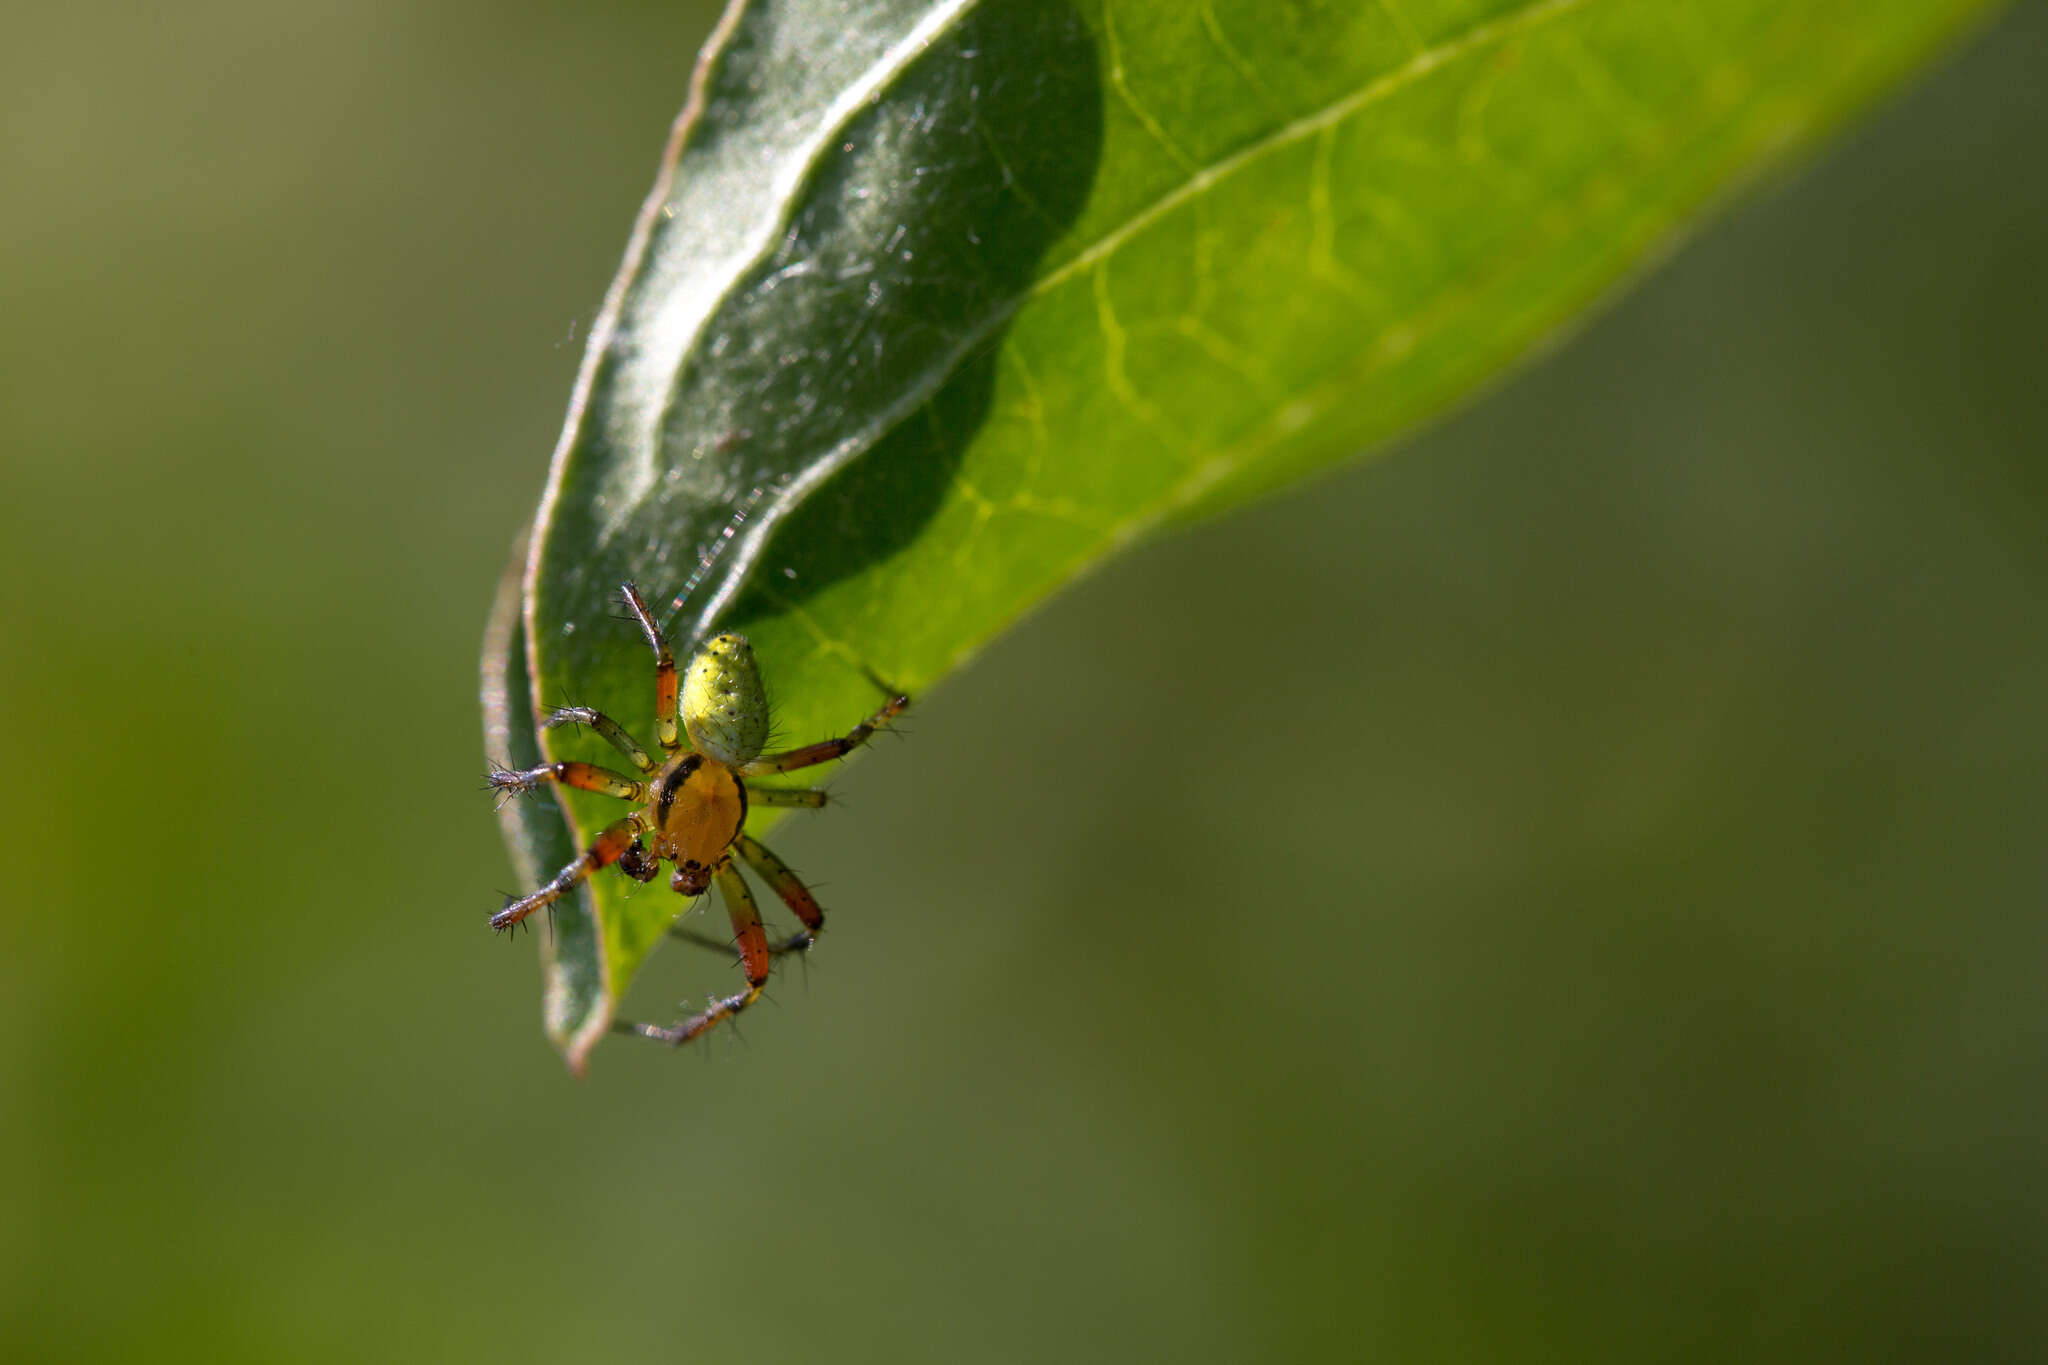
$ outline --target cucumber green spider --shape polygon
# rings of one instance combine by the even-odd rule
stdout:
[[[748,987],[671,1026],[620,1024],[621,1030],[680,1046],[750,1006],[763,992],[774,956],[809,948],[823,928],[824,913],[807,887],[775,854],[743,832],[749,805],[817,808],[827,803],[825,791],[748,785],[749,778],[801,770],[841,758],[908,707],[909,698],[884,687],[890,698],[879,710],[844,735],[782,752],[764,753],[769,731],[767,697],[750,644],[741,634],[721,633],[702,646],[680,677],[671,650],[639,591],[628,582],[622,595],[655,655],[655,715],[661,758],[655,759],[617,720],[587,707],[560,708],[545,717],[544,726],[584,724],[624,755],[640,776],[584,762],[551,762],[524,770],[494,770],[489,787],[507,795],[533,791],[550,782],[634,802],[637,809],[606,826],[580,855],[543,887],[511,902],[490,918],[491,928],[505,932],[561,898],[589,875],[613,864],[637,882],[655,881],[664,862],[672,865],[670,887],[683,897],[701,897],[715,880],[726,905]],[[734,855],[770,886],[803,925],[787,942],[772,945]]]

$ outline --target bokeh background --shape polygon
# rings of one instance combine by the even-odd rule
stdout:
[[[96,1360],[2033,1359],[2048,1333],[2048,422],[2041,320],[2048,315],[2048,7],[2028,4],[1807,167],[1740,203],[1565,345],[1394,455],[1133,555],[1051,604],[918,707],[911,735],[840,779],[845,808],[785,826],[778,845],[828,886],[836,932],[736,1039],[685,1056],[611,1043],[578,1084],[541,1040],[535,955],[480,928],[511,878],[480,780],[474,657],[495,575],[538,492],[587,324],[618,255],[709,15],[686,5],[218,1],[11,11],[0,55],[0,544],[6,949],[0,975],[0,1357]],[[728,979],[718,960],[671,951],[649,969],[642,1014]],[[1235,663],[1249,646],[1271,663],[1257,730],[1237,726]]]

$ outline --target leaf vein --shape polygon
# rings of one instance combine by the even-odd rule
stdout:
[[[1185,170],[1192,172],[1198,165],[1166,132],[1163,126],[1139,102],[1130,88],[1122,58],[1122,50],[1108,1],[1104,0],[1101,10],[1105,43],[1108,49],[1110,81],[1118,96],[1149,135]]]
[[[1172,437],[1173,433],[1157,408],[1135,390],[1124,367],[1129,335],[1116,317],[1108,281],[1108,264],[1106,260],[1099,263],[1094,275],[1094,295],[1097,308],[1099,326],[1104,338],[1104,367],[1109,389],[1114,396],[1143,423]],[[1175,444],[1186,444],[1175,438]]]
[[[1221,181],[1270,155],[1379,103],[1469,53],[1488,47],[1581,7],[1589,0],[1534,0],[1523,8],[1477,25],[1427,50],[1372,82],[1209,165],[1196,169],[1189,179],[1163,195],[1038,280],[1029,292],[1041,296],[1087,270],[1144,230]]]
[[[1224,32],[1214,10],[1214,0],[1202,0],[1199,9],[1200,18],[1206,34],[1228,64],[1246,83],[1263,103],[1276,114],[1284,112],[1283,106],[1273,95],[1248,61],[1240,54]]]

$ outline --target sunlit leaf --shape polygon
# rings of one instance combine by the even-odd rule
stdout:
[[[1826,129],[1984,7],[1975,0],[1134,0],[1069,4],[1062,0],[757,0],[732,7],[713,40],[590,347],[526,564],[522,601],[508,593],[486,665],[495,739],[513,761],[541,753],[527,718],[536,702],[593,704],[649,730],[650,660],[635,630],[613,618],[622,580],[684,602],[671,627],[681,645],[714,622],[752,635],[789,739],[840,732],[876,702],[863,668],[921,692],[1067,580],[1164,525],[1217,512],[1381,443],[1443,407],[1581,310],[1733,182]],[[608,874],[559,912],[549,951],[548,1028],[578,1067],[679,904]],[[506,816],[523,875],[539,878],[575,853],[555,807],[536,797]],[[579,794],[567,802],[580,840],[617,814],[613,803]],[[588,741],[551,731],[545,749],[562,757]]]

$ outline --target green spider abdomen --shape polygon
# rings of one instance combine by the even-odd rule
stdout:
[[[681,719],[692,747],[703,755],[733,768],[758,757],[766,745],[769,727],[768,700],[750,644],[744,636],[727,632],[711,639],[690,663],[681,692]]]

